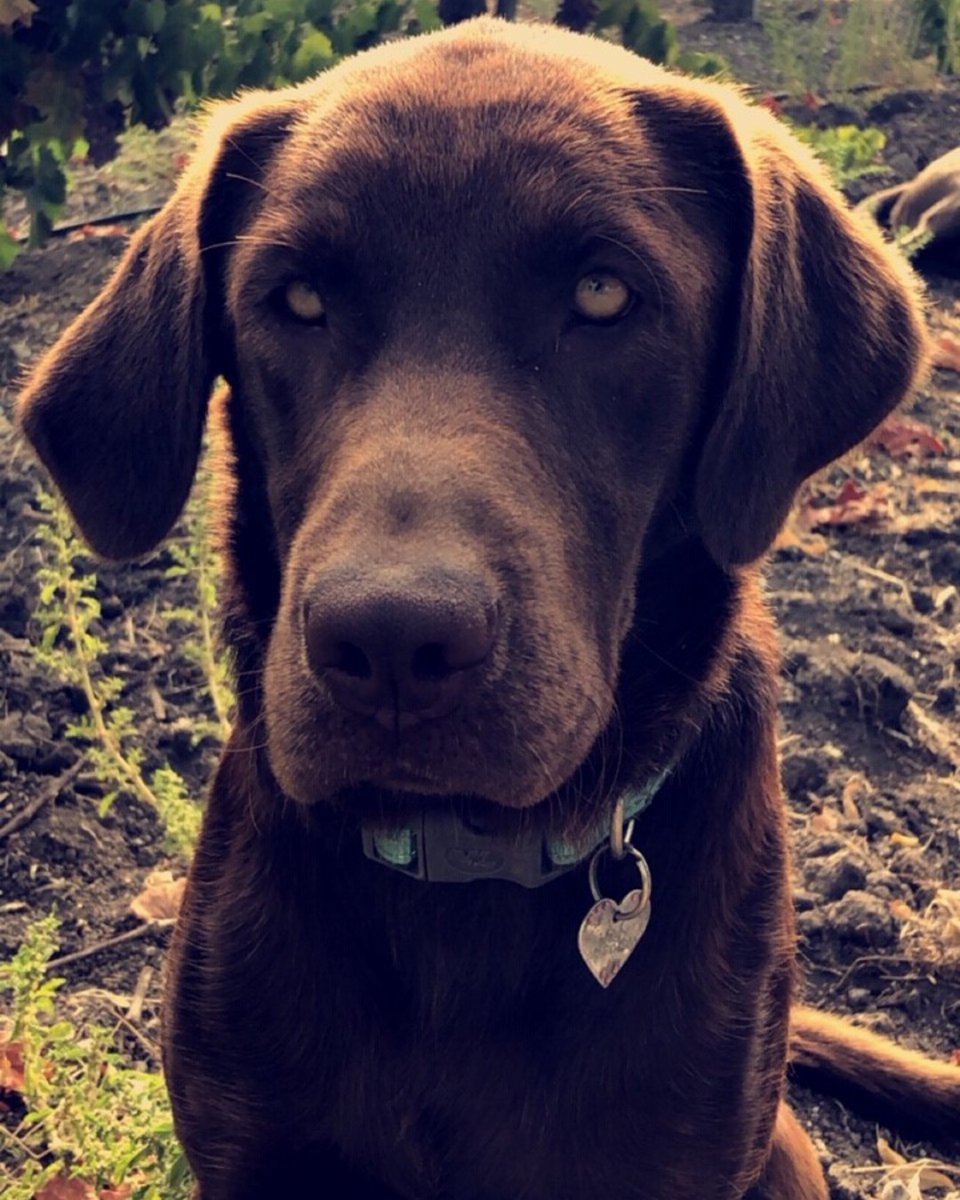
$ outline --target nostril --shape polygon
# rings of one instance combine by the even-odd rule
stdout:
[[[381,721],[385,714],[399,713],[422,720],[449,713],[469,691],[476,670],[486,661],[497,639],[500,620],[499,605],[485,593],[484,581],[454,572],[415,572],[411,567],[409,580],[386,571],[324,576],[302,608],[303,632],[307,665],[337,704],[352,712]]]
[[[373,664],[369,656],[359,644],[342,636],[343,630],[337,629],[336,624],[314,610],[309,600],[304,600],[302,613],[307,653],[311,668],[316,672],[333,671],[355,680],[370,680],[374,674]]]
[[[430,682],[442,680],[451,674],[453,668],[448,664],[446,647],[441,643],[429,643],[420,646],[415,650],[412,661],[412,672],[415,679],[422,682]]]
[[[373,674],[372,666],[367,656],[360,647],[348,642],[337,642],[331,649],[330,659],[324,665],[331,669],[337,670],[353,678],[360,679],[370,679]]]

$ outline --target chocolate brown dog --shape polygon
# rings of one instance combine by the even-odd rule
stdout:
[[[177,196],[136,238],[111,284],[39,366],[23,398],[22,423],[96,551],[115,559],[147,552],[173,524],[191,485],[211,384],[222,374],[230,456],[227,634],[239,672],[239,715],[209,800],[172,960],[166,1010],[165,1064],[179,1131],[205,1200],[284,1196],[429,1200],[813,1200],[827,1193],[812,1147],[782,1100],[795,969],[788,861],[775,743],[777,654],[754,571],[804,478],[861,439],[913,386],[924,357],[921,316],[907,268],[847,212],[806,155],[771,118],[726,89],[673,76],[607,44],[571,34],[484,21],[357,56],[309,85],[224,106]],[[831,1068],[838,1087],[930,1132],[952,1133],[960,1120],[960,1074],[801,1010],[792,1037],[800,1065]]]
[[[960,146],[929,163],[913,180],[890,187],[864,200],[859,207],[875,218],[882,227],[899,233],[905,248],[915,250],[914,260],[919,267],[930,267],[956,274],[960,269]]]

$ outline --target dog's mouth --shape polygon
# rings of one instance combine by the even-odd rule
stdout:
[[[518,824],[529,825],[537,822],[533,810],[520,810],[507,807],[480,795],[452,793],[422,776],[401,774],[392,776],[388,784],[367,781],[341,789],[334,797],[339,808],[356,816],[360,821],[387,827],[404,825],[415,816],[439,812],[451,814],[467,828],[480,835],[495,836],[517,830]]]

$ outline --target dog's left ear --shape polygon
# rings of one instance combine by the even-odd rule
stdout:
[[[288,92],[255,94],[219,107],[208,125],[205,139],[171,201],[136,235],[108,286],[71,326],[35,368],[19,401],[19,423],[60,489],[84,537],[99,555],[113,559],[134,558],[148,551],[169,531],[188,495],[200,449],[208,395],[220,368],[211,313],[218,305],[212,285],[218,246],[232,244],[241,215],[261,195],[259,176],[297,114],[296,103]]]
[[[914,388],[925,365],[926,334],[915,281],[908,266],[869,222],[860,223],[829,184],[812,156],[773,117],[719,88],[692,86],[687,115],[699,147],[698,176],[708,204],[721,207],[732,268],[740,289],[736,330],[726,360],[726,378],[701,450],[693,504],[701,538],[722,566],[752,562],[771,545],[803,480],[857,444]],[[680,108],[672,107],[675,126]]]

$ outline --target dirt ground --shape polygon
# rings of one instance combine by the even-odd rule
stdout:
[[[960,507],[960,373],[938,368],[909,413],[861,450],[808,486],[767,569],[768,596],[779,622],[783,645],[782,753],[795,845],[795,895],[806,995],[814,1003],[855,1017],[944,1059],[960,1052]],[[103,284],[123,247],[127,224],[103,235],[53,240],[46,249],[23,254],[0,282],[0,960],[14,951],[29,921],[55,908],[62,918],[63,955],[81,954],[61,967],[75,1001],[123,1006],[136,989],[144,1005],[131,1045],[136,1058],[150,1062],[157,1033],[160,973],[168,929],[143,925],[128,909],[150,871],[184,867],[164,854],[158,825],[150,810],[123,794],[103,820],[96,813],[104,789],[65,730],[83,708],[82,696],[34,659],[39,471],[13,433],[10,417],[20,374]],[[190,732],[197,716],[211,717],[198,672],[162,611],[189,599],[183,581],[168,581],[169,549],[125,568],[96,565],[110,669],[125,680],[123,701],[135,710],[147,769],[169,761],[200,797],[217,751],[211,739],[194,746]],[[835,1198],[902,1197],[946,1194],[880,1160],[877,1129],[831,1102],[796,1088],[794,1098],[828,1166]],[[875,186],[908,176],[956,143],[960,129],[960,83],[927,90],[861,93],[854,117],[885,130],[887,174]],[[75,219],[101,216],[155,202],[168,192],[186,140],[180,130],[154,141],[139,135],[126,159],[97,173],[83,172],[70,209]],[[718,48],[762,75],[765,43],[757,27],[721,27],[687,9],[687,44]],[[933,328],[960,333],[960,283],[934,274],[928,278]],[[878,1131],[908,1163],[942,1156],[935,1147],[906,1144]],[[805,120],[849,119],[850,100],[823,107],[798,106]],[[34,816],[12,832],[5,826],[43,796]]]

